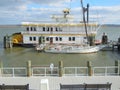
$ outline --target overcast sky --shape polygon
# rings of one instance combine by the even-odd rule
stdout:
[[[21,22],[28,21],[39,21],[50,20],[50,16],[54,14],[58,14],[56,15],[62,14],[62,10],[65,8],[71,8],[70,16],[71,15],[73,15],[76,20],[82,19],[81,18],[81,9],[80,0],[0,0],[0,24],[21,24]],[[120,24],[120,0],[83,0],[84,4],[85,7],[88,2],[90,5],[90,16],[91,20],[97,18],[96,21],[97,19],[100,23],[107,24]]]

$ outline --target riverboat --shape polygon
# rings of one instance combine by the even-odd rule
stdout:
[[[23,31],[19,33],[15,33],[12,35],[12,39],[13,45],[17,46],[19,45],[24,46],[31,47],[42,44],[50,45],[53,44],[77,44],[82,45],[88,43],[88,40],[89,42],[89,44],[92,45],[94,44],[96,34],[99,27],[98,23],[94,21],[90,21],[89,22],[88,17],[86,21],[74,21],[72,16],[70,14],[70,10],[71,9],[67,8],[63,10],[63,15],[60,16],[54,15],[52,17],[53,20],[52,21],[44,22],[45,21],[39,22],[22,22],[22,27],[23,27],[27,28]],[[86,37],[85,23],[86,22],[87,31],[87,35]],[[85,9],[87,9],[87,16],[89,11],[89,6]],[[89,36],[89,40],[88,39]]]

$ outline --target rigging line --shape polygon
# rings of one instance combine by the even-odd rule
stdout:
[[[71,9],[71,4],[72,0],[70,0],[70,8],[68,9]]]
[[[85,7],[84,9],[82,0],[81,1],[82,10],[83,16],[83,21],[85,28],[86,38],[87,36],[87,42],[89,43],[88,37],[87,28],[85,17],[85,9],[84,11]]]

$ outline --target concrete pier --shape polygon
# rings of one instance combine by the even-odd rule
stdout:
[[[47,80],[48,82],[49,90],[60,90],[60,84],[65,84],[69,85],[68,84],[72,85],[73,83],[73,85],[78,84],[85,84],[83,83],[90,84],[106,84],[107,82],[112,83],[111,88],[111,90],[120,90],[120,86],[119,81],[120,83],[120,77],[118,76],[94,76],[90,77],[92,76],[87,76],[75,77],[69,76],[71,77],[13,77],[15,78],[9,77],[0,77],[0,84],[3,85],[1,84],[10,85],[24,85],[29,84],[29,89],[32,90],[41,90],[41,81]],[[44,90],[46,90],[45,88]]]
[[[59,68],[53,67],[53,71],[51,74],[50,69],[51,71],[50,67],[32,67],[32,65],[31,61],[27,61],[27,62],[26,68],[19,67],[13,68],[6,68],[1,66],[0,70],[3,71],[0,74],[0,85],[8,85],[12,86],[17,85],[15,86],[25,85],[29,85],[29,90],[60,90],[60,84],[64,85],[68,85],[91,84],[102,84],[111,83],[111,89],[109,90],[120,90],[120,86],[119,81],[120,83],[119,68],[119,61],[115,61],[115,66],[103,67],[96,67],[92,66],[92,63],[88,61],[87,63],[87,67],[81,67],[83,68],[77,67],[71,67],[68,69],[66,69],[68,71],[63,73],[63,71],[64,71],[66,67],[63,67],[63,61],[59,61]],[[95,70],[96,68],[101,70],[104,72],[95,72]],[[84,69],[86,73],[87,72],[85,76],[82,74],[84,73]],[[106,72],[109,70],[111,70],[111,72]],[[80,71],[82,71],[83,73],[80,74]],[[24,72],[24,73],[19,72],[21,71]],[[55,73],[53,73],[54,71],[55,68]],[[10,70],[11,72],[11,73],[9,72]],[[26,72],[26,70],[27,71],[27,75]],[[72,70],[73,72],[73,73],[71,72]],[[7,71],[8,69],[8,73]],[[57,71],[59,72],[56,72]]]

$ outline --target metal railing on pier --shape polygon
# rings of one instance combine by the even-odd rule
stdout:
[[[3,77],[23,77],[27,76],[27,71],[26,67],[16,67],[10,68],[12,67],[7,67],[5,68],[0,68],[0,76]]]
[[[94,67],[93,70],[93,76],[119,76],[119,67],[117,66],[110,66],[108,67]]]
[[[59,71],[58,67],[51,68],[49,67],[33,67],[32,70],[32,76],[59,76],[58,69]]]
[[[26,67],[18,67],[10,68],[12,67],[9,67],[5,68],[0,68],[0,77],[27,77],[27,74],[28,72]],[[119,76],[120,74],[119,70],[119,66],[108,66],[106,67],[92,67],[92,76]],[[54,76],[58,77],[59,75],[59,73],[60,69],[57,67],[49,68],[51,67],[32,67],[31,70],[31,76],[35,76],[33,77],[40,76]],[[65,67],[62,69],[63,73],[63,76],[89,76],[89,68],[87,67]]]
[[[88,68],[86,67],[64,67],[64,76],[88,76]]]

